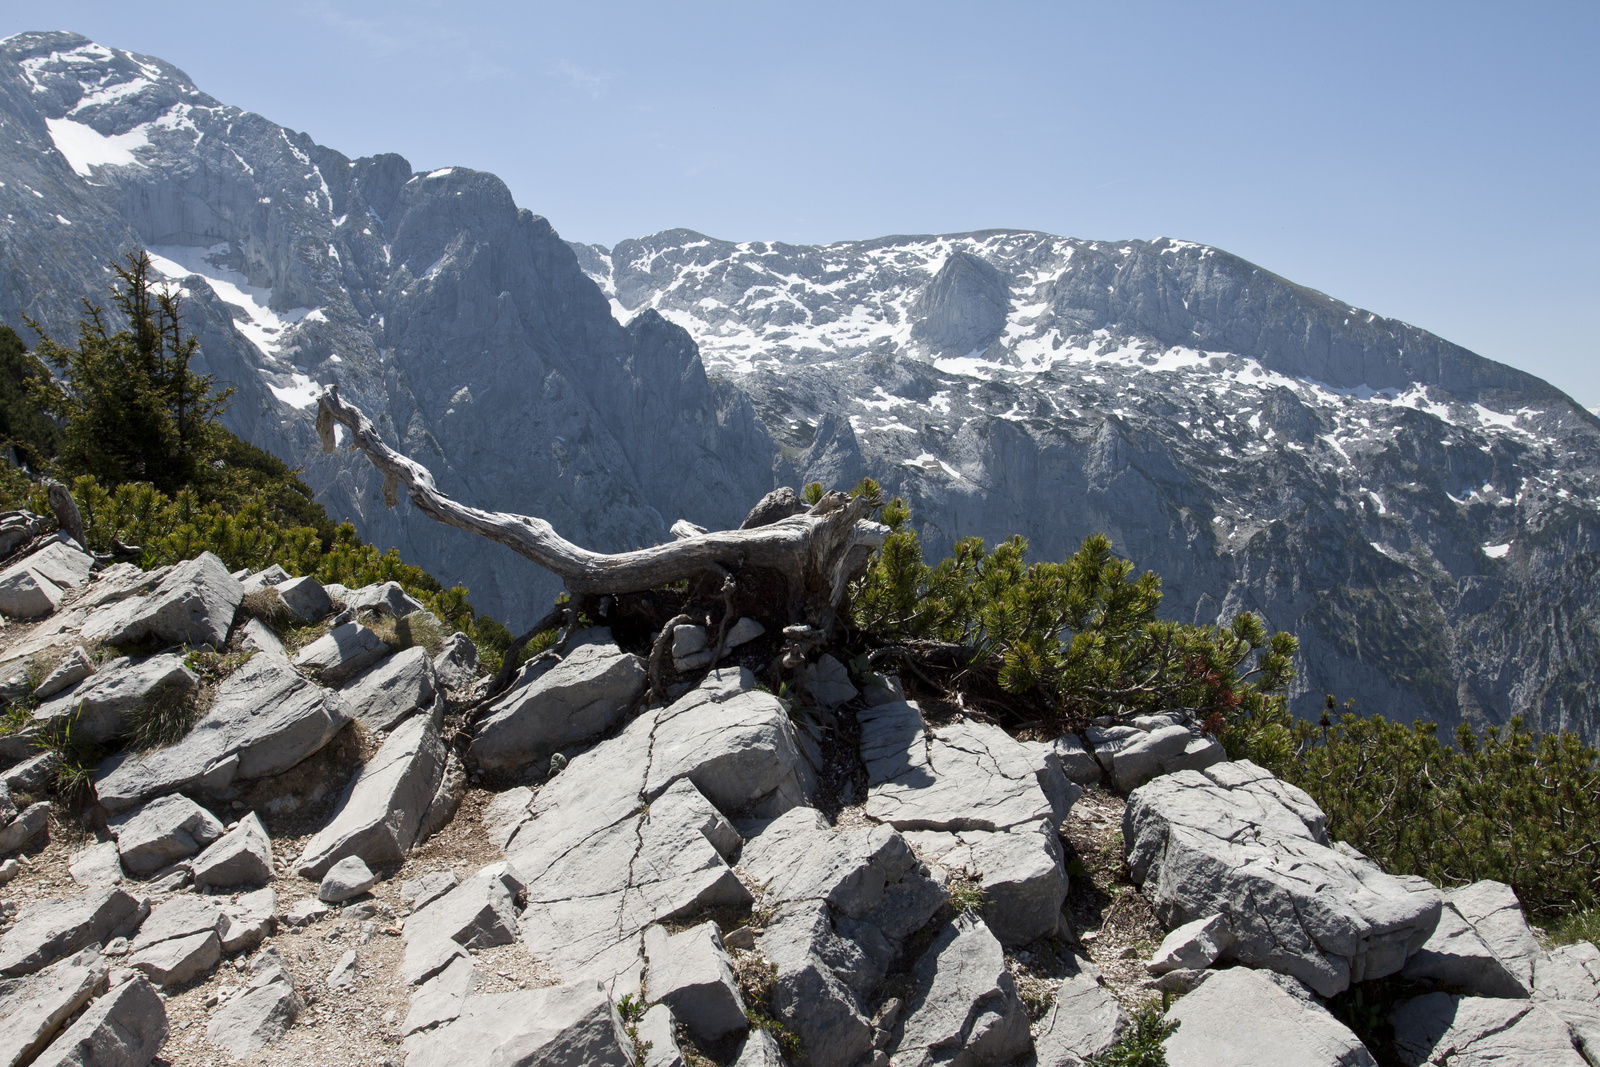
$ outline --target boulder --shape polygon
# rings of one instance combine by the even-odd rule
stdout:
[[[730,649],[738,647],[763,635],[766,631],[765,627],[755,619],[748,617],[740,617],[728,631],[724,639],[726,647]]]
[[[207,1023],[206,1040],[225,1049],[234,1057],[244,1057],[279,1039],[297,1019],[303,1009],[303,1003],[295,991],[291,976],[282,966],[270,965],[253,976],[243,991],[218,1008]]]
[[[191,864],[191,874],[197,887],[204,889],[231,889],[262,884],[273,879],[275,875],[270,838],[258,815],[252,812],[239,820],[236,826],[202,852]]]
[[[414,716],[397,727],[347,788],[330,823],[309,841],[295,868],[303,877],[320,878],[336,862],[347,857],[358,858],[370,865],[384,866],[403,862],[433,799],[445,768],[446,754],[440,735],[443,709],[436,707],[431,714]]]
[[[405,592],[398,582],[390,581],[366,586],[349,592],[341,598],[349,608],[359,611],[390,616],[397,619],[425,610],[424,606]]]
[[[344,988],[353,984],[357,977],[358,953],[353,948],[344,952],[325,978],[325,983],[328,987],[336,989]]]
[[[463,953],[414,991],[411,997],[410,1009],[401,1031],[403,1037],[457,1019],[468,999],[478,986],[480,977],[470,958]]]
[[[710,664],[712,657],[712,650],[707,649],[708,635],[705,627],[697,625],[678,625],[673,632],[671,646],[674,668],[680,672],[699,668]]]
[[[972,869],[977,872],[985,900],[982,915],[992,932],[1005,945],[1020,945],[1054,933],[1061,922],[1061,908],[1069,889],[1059,838],[1052,822],[1046,821],[1033,826],[1017,826],[1006,832],[965,831],[960,835],[969,845]]]
[[[18,1067],[31,1061],[50,1041],[69,1017],[106,987],[108,966],[95,947],[91,947],[27,977],[0,982],[0,1067]]]
[[[465,796],[467,784],[465,768],[453,750],[448,750],[444,769],[432,798],[417,828],[415,840],[419,843],[430,838],[451,822]]]
[[[318,678],[325,685],[338,686],[388,655],[391,649],[370,629],[353,621],[335,626],[327,633],[296,653],[292,660],[294,666]]]
[[[637,1024],[638,1048],[643,1050],[639,1067],[685,1067],[685,1062],[676,1039],[676,1022],[669,1007],[664,1004],[657,1004],[647,1010]]]
[[[169,653],[134,660],[123,656],[107,663],[78,686],[40,705],[34,712],[33,721],[38,727],[70,722],[73,735],[101,745],[122,736],[129,730],[128,713],[141,706],[149,695],[159,688],[185,692],[198,686],[198,677],[188,669],[181,654]]]
[[[218,933],[223,953],[230,954],[254,948],[276,930],[276,893],[270,886],[255,891],[241,894],[234,902],[219,904],[223,918],[218,927]]]
[[[1544,1002],[1567,1000],[1600,1004],[1600,948],[1587,940],[1554,948],[1541,956],[1535,963],[1533,998]]]
[[[358,856],[351,855],[330,864],[319,885],[318,898],[327,903],[341,903],[364,893],[377,883],[377,878]]]
[[[564,985],[468,998],[457,1019],[406,1039],[407,1067],[458,1067],[462,1063],[581,1065],[585,1067],[633,1067],[633,1047],[620,1018],[603,988],[595,981],[576,981]]]
[[[280,584],[291,580],[292,576],[279,564],[273,563],[263,570],[250,575],[241,581],[241,586],[245,592],[253,592],[274,587]]]
[[[168,1036],[168,1023],[162,998],[145,978],[138,977],[122,983],[94,1001],[33,1063],[35,1067],[99,1067],[104,1064],[119,1067],[143,1067],[154,1059]]]
[[[35,618],[51,614],[56,611],[70,594],[88,583],[93,558],[67,541],[54,541],[0,570],[0,613],[15,618]]]
[[[1242,966],[1210,973],[1201,984],[1166,1011],[1166,1021],[1179,1023],[1178,1028],[1165,1042],[1166,1063],[1171,1067],[1375,1067],[1377,1062],[1359,1039],[1326,1009],[1295,979]]]
[[[1129,796],[1122,825],[1133,880],[1143,887],[1163,924],[1170,928],[1204,917],[1223,916],[1235,938],[1220,957],[1298,977],[1321,996],[1333,996],[1354,982],[1394,975],[1435,930],[1442,902],[1438,892],[1420,880],[1391,877],[1366,860],[1334,850],[1326,836],[1324,815],[1306,794],[1245,760],[1161,776]]]
[[[285,655],[285,648],[280,638],[260,619],[252,617],[246,620],[239,629],[239,633],[236,639],[240,648],[245,651],[267,652],[282,656]]]
[[[127,965],[142,972],[158,985],[169,986],[183,983],[211,969],[221,959],[221,940],[219,932],[223,919],[222,911],[209,900],[188,894],[179,894],[156,907],[142,925],[130,948]]]
[[[1146,966],[1149,974],[1158,975],[1179,969],[1202,970],[1210,967],[1232,941],[1232,933],[1226,920],[1219,914],[1187,923],[1169,932]]]
[[[179,860],[192,855],[224,835],[224,826],[213,814],[182,795],[170,795],[154,799],[136,809],[108,820],[108,830],[115,839],[123,866],[135,876],[147,877]]]
[[[419,709],[428,707],[433,703],[436,686],[433,666],[424,648],[414,646],[388,657],[344,685],[341,694],[355,718],[373,730],[388,731]]]
[[[432,663],[438,682],[446,688],[455,690],[464,688],[476,680],[478,673],[478,658],[476,646],[465,633],[457,632],[446,638],[440,651],[434,658]]]
[[[1573,1035],[1566,1021],[1536,1001],[1460,996],[1439,992],[1415,998],[1400,1005],[1390,1016],[1396,1050],[1401,1062],[1411,1067],[1447,1061],[1453,1065],[1537,1065],[1541,1067],[1586,1067],[1586,1060],[1576,1049]]]
[[[47,830],[51,806],[49,802],[41,801],[33,804],[12,819],[0,832],[0,857],[24,849]]]
[[[739,862],[748,877],[763,885],[763,899],[772,904],[811,899],[825,900],[856,919],[864,916],[880,903],[886,885],[899,879],[918,864],[904,838],[889,826],[835,833],[818,810],[798,806],[776,819],[764,822],[746,843]]]
[[[781,904],[768,920],[758,943],[759,951],[776,969],[772,998],[774,1010],[801,1041],[807,1065],[854,1064],[870,1053],[873,1047],[874,1029],[862,1010],[861,997],[883,974],[856,944],[835,932],[827,905],[817,900]]]
[[[339,697],[302,677],[284,657],[259,652],[221,682],[210,710],[184,739],[168,747],[144,753],[125,753],[105,760],[96,771],[95,791],[101,803],[112,813],[124,811],[148,797],[185,788],[202,788],[218,793],[237,779],[252,779],[279,774],[321,749],[348,720],[348,711]]]
[[[1515,980],[1522,992],[1516,995],[1527,996],[1533,991],[1535,962],[1546,954],[1526,922],[1519,902],[1510,886],[1491,880],[1483,880],[1448,892],[1445,897]]]
[[[59,959],[77,952],[92,944],[103,944],[115,937],[127,935],[137,928],[147,913],[147,903],[118,887],[111,887],[66,900],[40,902],[23,907],[14,925],[0,939],[0,979],[32,974]]]
[[[831,709],[858,697],[858,691],[851,682],[847,668],[830,654],[824,653],[814,662],[804,667],[799,674],[799,688],[815,706]]]
[[[477,726],[470,757],[485,769],[518,769],[551,751],[606,731],[640,697],[647,684],[644,660],[612,645],[588,644],[572,649],[565,659],[528,684],[513,690],[490,707]]]
[[[711,803],[724,813],[780,814],[804,800],[798,769],[801,763],[795,731],[784,704],[770,694],[754,689],[754,677],[746,668],[736,667],[711,671],[704,682],[655,715],[653,741],[644,792],[648,799],[659,795],[678,778],[686,776]]]
[[[918,1067],[953,1060],[990,1064],[1004,1064],[1028,1051],[1031,1042],[1028,1016],[1007,966],[1001,945],[982,922],[969,915],[963,915],[944,925],[911,970],[917,990],[908,1003],[908,1013],[893,1054],[895,1063]]]
[[[130,597],[93,611],[84,622],[82,634],[85,641],[101,641],[114,645],[130,643],[149,637],[176,644],[208,644],[220,649],[225,642],[244,589],[231,576],[225,565],[213,553],[205,552],[194,559],[175,565],[152,591],[144,596]]]
[[[1051,806],[1051,818],[1056,829],[1069,817],[1071,808],[1082,795],[1084,789],[1067,775],[1061,758],[1054,746],[1043,742],[1022,742],[1021,747],[1033,763],[1036,780]]]
[[[861,753],[867,768],[869,785],[866,815],[902,830],[1006,830],[1024,824],[1035,825],[1053,815],[1051,804],[1040,787],[1031,753],[996,725],[960,721],[935,731],[926,730],[916,705],[894,701],[859,711]]]
[[[333,612],[333,603],[321,584],[312,577],[306,576],[277,583],[273,588],[291,613],[301,622],[307,624],[317,622]]]
[[[1187,727],[1172,725],[1139,734],[1097,749],[1097,756],[1104,762],[1109,761],[1113,787],[1126,794],[1162,772],[1162,763],[1182,756],[1192,736]]]
[[[733,971],[732,962],[724,948],[714,922],[705,922],[673,935],[658,925],[645,929],[644,948],[647,964],[646,986],[652,1002],[668,1004],[674,1016],[707,1042],[748,1027],[744,1006]]]
[[[753,1029],[744,1039],[731,1067],[787,1067],[777,1041],[767,1029]]]
[[[1433,981],[1439,984],[1471,995],[1491,997],[1526,998],[1531,989],[1499,960],[1474,929],[1447,899],[1435,930],[1424,945],[1406,961],[1402,973],[1408,979]]]
[[[96,667],[88,653],[81,645],[72,649],[40,683],[33,691],[34,697],[42,701],[54,696],[75,685],[95,672]]]
[[[1098,968],[1086,958],[1069,953],[1066,976],[1058,987],[1050,1010],[1040,1022],[1035,1042],[1037,1067],[1081,1067],[1115,1043],[1129,1027],[1130,1021],[1120,1004],[1103,985]]]
[[[53,779],[60,765],[59,757],[52,751],[43,751],[31,756],[0,773],[0,780],[11,794],[25,793],[36,795],[46,790]]]
[[[512,943],[518,934],[517,897],[525,887],[513,864],[502,862],[487,867],[407,918],[405,932],[408,945],[450,940],[466,948],[482,948]]]
[[[71,857],[69,863],[69,873],[75,882],[86,887],[99,887],[115,885],[123,880],[124,874],[116,842],[112,840],[95,843],[77,851]]]

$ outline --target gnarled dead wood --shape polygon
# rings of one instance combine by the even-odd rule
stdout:
[[[361,451],[384,477],[385,503],[394,506],[402,485],[413,505],[439,522],[475,533],[512,549],[560,577],[574,596],[639,592],[710,572],[726,573],[748,567],[769,568],[786,576],[790,589],[790,613],[829,633],[849,582],[864,568],[872,552],[883,544],[889,528],[867,519],[881,502],[878,498],[830,493],[807,511],[750,529],[705,532],[648,548],[613,554],[593,552],[561,538],[547,521],[536,517],[486,511],[458,503],[437,488],[430,471],[384,444],[370,420],[357,408],[339,399],[336,386],[327,386],[318,400],[317,427],[325,453],[336,447],[335,424],[345,427],[351,448]]]

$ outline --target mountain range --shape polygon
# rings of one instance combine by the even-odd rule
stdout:
[[[1205,624],[1248,608],[1301,638],[1294,707],[1314,717],[1326,692],[1392,718],[1494,724],[1522,714],[1533,726],[1599,736],[1596,530],[1600,530],[1600,420],[1549,384],[1406,324],[1355,308],[1214,248],[1176,240],[1093,242],[1011,230],[803,246],[721,241],[679,229],[607,247],[565,242],[547,220],[517,206],[499,178],[461,167],[418,172],[396,154],[354,159],[203,93],[172,65],[65,33],[28,33],[0,41],[0,319],[20,328],[23,314],[70,338],[84,298],[103,303],[113,261],[140,247],[182,291],[207,370],[236,387],[229,428],[299,466],[332,517],[352,519],[364,537],[472,590],[473,602],[516,628],[543,613],[558,583],[510,551],[383,503],[380,482],[360,457],[319,454],[313,422],[316,389],[335,381],[393,443],[432,469],[445,492],[482,507],[540,515],[584,546],[611,551],[664,541],[674,520],[732,527],[767,489],[813,481],[844,488],[866,474],[907,499],[930,555],[966,536],[1026,535],[1036,558],[1061,558],[1095,530],[1165,582],[1167,616]]]

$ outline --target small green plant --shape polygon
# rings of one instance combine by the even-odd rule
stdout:
[[[36,699],[30,694],[12,700],[0,714],[0,736],[9,736],[17,733],[26,728],[30,721],[37,704]]]
[[[213,684],[219,682],[242,666],[255,654],[253,650],[233,653],[221,653],[208,649],[200,649],[190,653],[185,659],[186,666],[200,678],[202,683]]]
[[[1165,1021],[1164,1017],[1170,998],[1164,994],[1160,1005],[1152,1002],[1134,1014],[1131,1026],[1117,1042],[1089,1061],[1095,1067],[1166,1067],[1167,1063],[1164,1047],[1165,1040],[1178,1029],[1179,1023]]]
[[[135,747],[146,750],[164,747],[183,739],[199,718],[196,688],[173,682],[167,682],[157,686],[146,695],[141,705],[128,713],[129,735]]]
[[[58,762],[54,778],[54,788],[57,795],[68,804],[74,804],[85,797],[93,781],[94,773],[104,754],[100,746],[83,737],[74,727],[82,711],[81,701],[78,708],[49,725],[43,732],[39,746],[56,754]]]
[[[752,1029],[766,1030],[775,1039],[786,1062],[792,1063],[799,1062],[803,1055],[803,1046],[798,1036],[782,1022],[758,1011],[751,1010],[746,1013]]]
[[[651,1042],[639,1040],[638,1024],[645,1013],[646,1006],[642,998],[629,993],[624,995],[616,1004],[617,1011],[623,1022],[625,1032],[634,1046],[636,1062],[642,1062],[648,1052],[653,1046]]]
[[[980,883],[976,880],[963,877],[952,878],[950,887],[951,891],[949,902],[951,907],[958,913],[977,913],[987,904],[987,897]]]

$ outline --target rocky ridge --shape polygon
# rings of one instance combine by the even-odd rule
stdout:
[[[1546,950],[1506,887],[1489,881],[1447,890],[1390,874],[1326,833],[1325,818],[1305,793],[1240,760],[1176,712],[1028,742],[983,722],[924,711],[891,676],[855,674],[824,653],[799,673],[805,711],[754,684],[767,652],[750,643],[672,673],[665,700],[652,703],[607,629],[585,630],[526,666],[514,686],[491,701],[459,634],[435,649],[394,650],[395,590],[325,588],[279,574],[229,574],[208,555],[148,574],[83,558],[84,579],[53,613],[0,630],[0,660],[13,701],[70,659],[91,668],[63,693],[93,692],[107,673],[214,648],[233,668],[203,683],[197,723],[165,748],[125,749],[127,729],[167,671],[118,684],[133,693],[73,820],[49,796],[63,749],[47,701],[5,739],[0,755],[0,1031],[9,1064],[279,1062],[448,1064],[468,1054],[493,1062],[768,1065],[1085,1064],[1128,1032],[1132,1014],[1166,991],[1169,1064],[1600,1064],[1600,950],[1586,943]],[[1340,1019],[1341,995],[1384,988],[1393,1040],[1371,1049]],[[324,606],[266,648],[249,595]],[[1087,827],[1104,826],[1132,881],[1097,885],[1082,849]],[[1108,889],[1152,917],[1131,936],[1085,903]],[[64,536],[43,534],[15,563],[84,555]],[[89,637],[110,619],[141,634],[119,659]],[[492,770],[474,753],[495,722]]]

